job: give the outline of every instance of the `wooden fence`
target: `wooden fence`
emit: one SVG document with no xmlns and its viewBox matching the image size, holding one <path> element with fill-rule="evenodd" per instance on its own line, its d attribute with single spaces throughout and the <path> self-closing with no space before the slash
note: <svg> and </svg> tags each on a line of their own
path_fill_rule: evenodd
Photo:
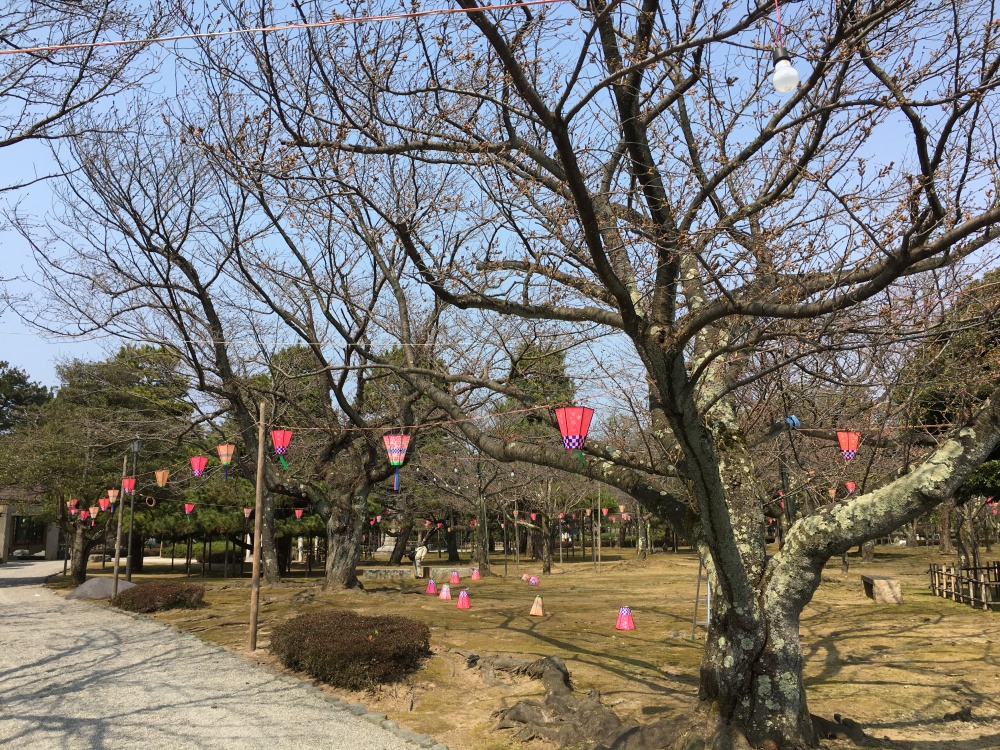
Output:
<svg viewBox="0 0 1000 750">
<path fill-rule="evenodd" d="M 931 590 L 934 595 L 988 611 L 1000 610 L 1000 563 L 992 562 L 980 567 L 961 567 L 932 564 L 929 569 Z"/>
</svg>

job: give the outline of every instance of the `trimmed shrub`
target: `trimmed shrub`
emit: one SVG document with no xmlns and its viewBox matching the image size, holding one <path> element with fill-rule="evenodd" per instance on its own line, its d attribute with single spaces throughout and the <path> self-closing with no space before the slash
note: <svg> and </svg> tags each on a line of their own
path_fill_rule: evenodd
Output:
<svg viewBox="0 0 1000 750">
<path fill-rule="evenodd" d="M 400 616 L 366 616 L 347 611 L 331 611 L 299 615 L 275 626 L 271 636 L 271 650 L 286 667 L 304 672 L 330 685 L 351 690 L 370 689 L 377 685 L 398 681 L 417 668 L 429 654 L 429 628 L 421 622 Z"/>
<path fill-rule="evenodd" d="M 111 602 L 114 607 L 137 613 L 149 613 L 175 608 L 192 609 L 202 606 L 206 587 L 202 585 L 172 581 L 154 581 L 140 584 L 118 594 Z"/>
</svg>

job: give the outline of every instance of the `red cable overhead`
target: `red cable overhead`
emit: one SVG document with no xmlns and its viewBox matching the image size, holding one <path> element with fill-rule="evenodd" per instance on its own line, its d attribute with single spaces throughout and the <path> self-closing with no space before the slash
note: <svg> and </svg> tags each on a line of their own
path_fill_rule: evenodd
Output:
<svg viewBox="0 0 1000 750">
<path fill-rule="evenodd" d="M 519 2 L 463 8 L 458 7 L 369 16 L 348 17 L 323 21 L 284 24 L 271 26 L 221 31 L 180 34 L 147 39 L 113 40 L 97 42 L 42 46 L 26 48 L 0 49 L 0 55 L 27 54 L 35 54 L 45 52 L 147 44 L 206 38 L 212 38 L 236 35 L 316 28 L 370 22 L 410 19 L 426 16 L 499 10 L 529 6 L 553 4 L 570 0 L 524 0 Z"/>
</svg>

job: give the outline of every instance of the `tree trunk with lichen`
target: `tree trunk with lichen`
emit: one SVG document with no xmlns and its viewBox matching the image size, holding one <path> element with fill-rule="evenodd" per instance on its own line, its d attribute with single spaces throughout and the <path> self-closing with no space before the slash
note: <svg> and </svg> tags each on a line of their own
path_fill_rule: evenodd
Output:
<svg viewBox="0 0 1000 750">
<path fill-rule="evenodd" d="M 261 573 L 263 581 L 266 585 L 277 585 L 281 579 L 281 575 L 274 535 L 275 503 L 273 492 L 265 491 L 262 500 L 261 567 Z"/>
<path fill-rule="evenodd" d="M 324 506 L 321 517 L 325 516 L 327 539 L 327 554 L 324 586 L 325 590 L 364 588 L 357 576 L 357 567 L 360 561 L 362 549 L 361 541 L 367 516 L 367 499 L 371 488 L 365 483 L 353 493 L 336 499 L 330 506 Z"/>
</svg>

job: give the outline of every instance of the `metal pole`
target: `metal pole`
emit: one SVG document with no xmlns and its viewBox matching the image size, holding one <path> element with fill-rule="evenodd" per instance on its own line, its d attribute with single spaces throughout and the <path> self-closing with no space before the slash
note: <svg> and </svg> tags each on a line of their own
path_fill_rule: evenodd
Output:
<svg viewBox="0 0 1000 750">
<path fill-rule="evenodd" d="M 118 588 L 121 546 L 121 537 L 123 525 L 123 510 L 119 502 L 119 513 L 116 536 L 114 570 L 113 568 L 112 599 L 117 596 Z M 127 460 L 128 456 L 127 452 L 123 458 L 122 480 L 125 478 L 127 470 Z M 124 492 L 124 481 L 122 481 L 121 493 L 118 498 L 121 499 Z"/>
<path fill-rule="evenodd" d="M 126 581 L 131 582 L 133 552 L 133 536 L 134 510 L 136 490 L 135 484 L 133 486 L 130 503 L 130 513 L 129 530 L 126 565 Z M 132 476 L 136 477 L 136 467 L 138 451 L 133 450 L 133 472 Z"/>
<path fill-rule="evenodd" d="M 262 529 L 262 509 L 264 474 L 265 413 L 265 404 L 262 400 L 259 406 L 259 420 L 257 462 L 255 506 L 254 540 L 253 547 L 250 616 L 249 651 L 256 651 L 260 587 L 260 568 Z"/>
</svg>

